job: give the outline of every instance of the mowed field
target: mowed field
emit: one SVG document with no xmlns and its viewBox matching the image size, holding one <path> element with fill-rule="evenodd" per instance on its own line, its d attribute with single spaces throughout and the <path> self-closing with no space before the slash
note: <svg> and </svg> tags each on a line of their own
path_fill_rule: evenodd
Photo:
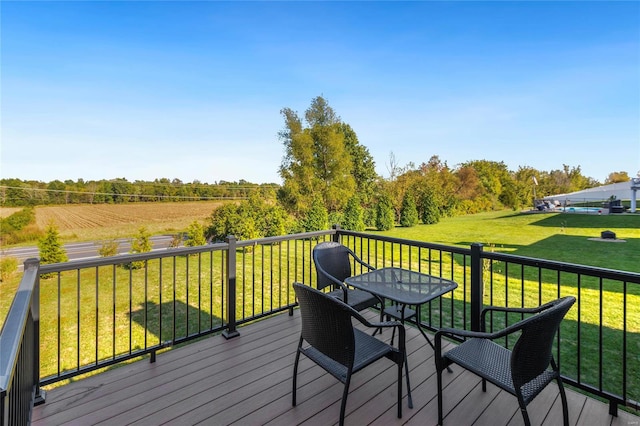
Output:
<svg viewBox="0 0 640 426">
<path fill-rule="evenodd" d="M 150 234 L 175 233 L 185 231 L 191 222 L 196 220 L 206 226 L 212 211 L 224 203 L 224 201 L 200 201 L 198 202 L 163 203 L 137 203 L 110 205 L 106 204 L 94 205 L 73 205 L 36 207 L 36 224 L 43 231 L 52 220 L 58 229 L 61 237 L 66 241 L 76 241 L 96 240 L 133 237 L 143 225 Z"/>
</svg>

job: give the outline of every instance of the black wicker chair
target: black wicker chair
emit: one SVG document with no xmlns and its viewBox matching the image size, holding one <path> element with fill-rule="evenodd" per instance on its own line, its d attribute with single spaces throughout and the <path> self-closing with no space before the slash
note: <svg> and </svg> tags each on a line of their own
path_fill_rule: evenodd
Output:
<svg viewBox="0 0 640 426">
<path fill-rule="evenodd" d="M 317 273 L 317 288 L 322 289 L 328 286 L 333 286 L 334 290 L 327 293 L 343 301 L 358 311 L 383 303 L 381 299 L 365 291 L 348 288 L 344 283 L 345 278 L 352 276 L 352 272 L 351 265 L 354 261 L 368 270 L 372 270 L 376 268 L 364 262 L 347 247 L 337 242 L 324 242 L 315 246 L 313 250 L 313 258 Z"/>
<path fill-rule="evenodd" d="M 370 323 L 354 309 L 337 299 L 306 285 L 294 283 L 295 292 L 299 303 L 302 322 L 302 329 L 294 363 L 292 403 L 296 407 L 297 373 L 300 353 L 305 355 L 344 384 L 340 413 L 340 425 L 343 425 L 351 375 L 385 356 L 397 364 L 397 417 L 402 418 L 402 375 L 403 365 L 406 359 L 404 326 L 398 322 Z M 393 327 L 398 329 L 399 340 L 397 348 L 381 341 L 353 327 L 351 318 L 355 318 L 367 327 Z M 408 398 L 412 397 L 408 377 L 407 386 Z"/>
<path fill-rule="evenodd" d="M 575 301 L 574 297 L 569 296 L 545 304 L 536 308 L 513 308 L 491 307 L 485 308 L 482 313 L 482 332 L 476 332 L 453 329 L 440 329 L 435 336 L 435 356 L 438 392 L 438 424 L 442 425 L 443 420 L 442 405 L 442 371 L 454 362 L 482 378 L 482 389 L 486 392 L 486 380 L 517 397 L 525 425 L 529 426 L 530 422 L 526 407 L 554 378 L 558 384 L 562 402 L 564 426 L 568 425 L 568 414 L 566 397 L 559 371 L 552 354 L 554 338 L 562 320 Z M 487 312 L 514 312 L 522 314 L 535 314 L 496 332 L 484 332 Z M 467 340 L 442 355 L 442 336 L 460 336 Z M 511 351 L 492 341 L 518 331 L 520 335 Z"/>
</svg>

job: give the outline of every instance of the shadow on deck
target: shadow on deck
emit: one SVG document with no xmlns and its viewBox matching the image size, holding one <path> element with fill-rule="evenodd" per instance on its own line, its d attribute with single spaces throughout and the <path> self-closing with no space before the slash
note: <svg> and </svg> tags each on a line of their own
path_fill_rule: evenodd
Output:
<svg viewBox="0 0 640 426">
<path fill-rule="evenodd" d="M 87 424 L 123 425 L 127 424 L 150 425 L 170 424 L 247 425 L 332 425 L 338 422 L 342 385 L 306 358 L 301 356 L 297 407 L 291 407 L 292 368 L 300 329 L 299 313 L 296 309 L 293 317 L 282 314 L 239 328 L 240 336 L 227 341 L 221 336 L 215 336 L 159 354 L 155 364 L 144 360 L 130 364 L 47 391 L 47 403 L 34 408 L 32 425 Z M 437 424 L 436 381 L 433 351 L 416 329 L 407 326 L 407 346 L 414 403 L 414 409 L 408 409 L 405 395 L 402 420 L 396 417 L 396 369 L 392 361 L 378 360 L 378 368 L 370 367 L 354 375 L 347 404 L 346 425 L 433 425 Z M 480 380 L 473 375 L 454 366 L 453 373 L 444 375 L 445 391 L 444 395 L 445 425 L 523 425 L 516 399 L 488 383 L 486 394 L 481 391 Z M 640 419 L 620 410 L 618 417 L 611 417 L 605 404 L 568 389 L 569 414 L 571 425 L 638 425 Z M 562 423 L 562 412 L 557 386 L 551 385 L 528 406 L 533 425 L 557 425 Z M 371 320 L 377 315 L 370 312 Z"/>
</svg>

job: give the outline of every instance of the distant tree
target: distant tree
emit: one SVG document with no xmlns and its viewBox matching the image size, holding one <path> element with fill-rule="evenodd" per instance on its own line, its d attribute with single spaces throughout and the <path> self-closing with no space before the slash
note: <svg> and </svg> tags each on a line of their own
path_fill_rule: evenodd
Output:
<svg viewBox="0 0 640 426">
<path fill-rule="evenodd" d="M 626 171 L 620 171 L 618 172 L 613 172 L 609 174 L 604 183 L 605 185 L 607 184 L 611 184 L 625 182 L 627 182 L 631 179 Z"/>
<path fill-rule="evenodd" d="M 353 195 L 348 201 L 344 211 L 344 215 L 342 225 L 344 229 L 361 232 L 365 230 L 364 214 L 364 210 L 362 207 L 360 199 L 357 195 Z"/>
<path fill-rule="evenodd" d="M 425 224 L 437 224 L 440 220 L 440 211 L 433 191 L 427 189 L 421 193 L 418 203 L 418 207 L 420 212 L 420 217 L 421 221 Z"/>
<path fill-rule="evenodd" d="M 296 112 L 288 108 L 281 109 L 281 113 L 285 119 L 285 129 L 278 134 L 285 147 L 285 154 L 279 171 L 284 183 L 279 194 L 279 198 L 285 208 L 298 217 L 308 212 L 316 198 L 321 197 L 327 211 L 339 211 L 356 189 L 356 183 L 353 173 L 353 163 L 351 153 L 345 144 L 345 133 L 351 130 L 343 127 L 339 118 L 323 97 L 319 96 L 313 99 L 305 114 L 306 128 Z M 350 143 L 355 144 L 355 138 L 349 133 Z M 352 145 L 351 150 L 356 152 Z"/>
<path fill-rule="evenodd" d="M 384 194 L 380 196 L 377 204 L 376 217 L 376 229 L 381 231 L 390 230 L 394 228 L 395 222 L 395 212 L 391 200 L 388 195 Z"/>
<path fill-rule="evenodd" d="M 187 232 L 186 239 L 183 244 L 188 247 L 202 246 L 207 244 L 205 233 L 203 225 L 196 220 L 194 220 L 189 226 Z"/>
<path fill-rule="evenodd" d="M 145 226 L 141 226 L 138 231 L 138 235 L 132 240 L 130 253 L 133 254 L 150 252 L 152 249 L 152 245 L 150 240 L 150 236 Z M 144 261 L 136 261 L 126 265 L 131 269 L 140 269 L 144 267 L 145 263 Z"/>
<path fill-rule="evenodd" d="M 400 222 L 401 226 L 406 227 L 412 227 L 416 225 L 419 221 L 417 209 L 413 194 L 407 192 L 403 198 L 401 210 L 400 215 Z"/>
<path fill-rule="evenodd" d="M 328 228 L 328 213 L 321 199 L 318 196 L 314 201 L 311 207 L 306 214 L 301 222 L 302 222 L 302 227 L 305 232 L 324 230 Z"/>
<path fill-rule="evenodd" d="M 45 235 L 40 239 L 38 243 L 40 259 L 40 264 L 49 264 L 67 262 L 68 258 L 61 241 L 58 230 L 54 223 L 50 221 L 45 231 Z M 42 278 L 50 278 L 54 274 L 43 274 Z"/>
<path fill-rule="evenodd" d="M 338 126 L 344 137 L 345 148 L 349 153 L 351 157 L 353 169 L 352 170 L 352 175 L 355 180 L 356 188 L 356 192 L 363 205 L 369 205 L 375 192 L 375 185 L 379 178 L 375 170 L 375 163 L 369 151 L 365 146 L 360 144 L 356 134 L 349 124 L 341 123 Z"/>
</svg>

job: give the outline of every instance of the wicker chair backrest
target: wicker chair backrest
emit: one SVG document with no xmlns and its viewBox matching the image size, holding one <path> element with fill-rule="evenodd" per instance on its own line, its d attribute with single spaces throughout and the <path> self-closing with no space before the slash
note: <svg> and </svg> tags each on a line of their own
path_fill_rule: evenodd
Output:
<svg viewBox="0 0 640 426">
<path fill-rule="evenodd" d="M 350 250 L 345 246 L 336 242 L 323 242 L 314 247 L 313 252 L 313 257 L 317 272 L 317 288 L 322 289 L 330 285 L 337 286 L 338 284 L 326 275 L 327 273 L 341 283 L 352 274 L 350 259 Z M 325 270 L 326 274 L 319 269 Z"/>
<path fill-rule="evenodd" d="M 313 347 L 337 362 L 349 368 L 353 366 L 355 355 L 355 340 L 353 326 L 351 321 L 352 309 L 347 305 L 337 299 L 304 284 L 294 283 L 294 289 L 299 303 L 302 323 L 302 338 Z"/>
<path fill-rule="evenodd" d="M 570 296 L 550 302 L 543 306 L 549 306 L 539 313 L 522 321 L 521 334 L 513 349 L 511 356 L 512 378 L 514 386 L 518 389 L 544 372 L 549 366 L 552 356 L 552 350 L 555 336 L 560 324 L 564 317 L 575 301 L 574 297 Z"/>
</svg>

